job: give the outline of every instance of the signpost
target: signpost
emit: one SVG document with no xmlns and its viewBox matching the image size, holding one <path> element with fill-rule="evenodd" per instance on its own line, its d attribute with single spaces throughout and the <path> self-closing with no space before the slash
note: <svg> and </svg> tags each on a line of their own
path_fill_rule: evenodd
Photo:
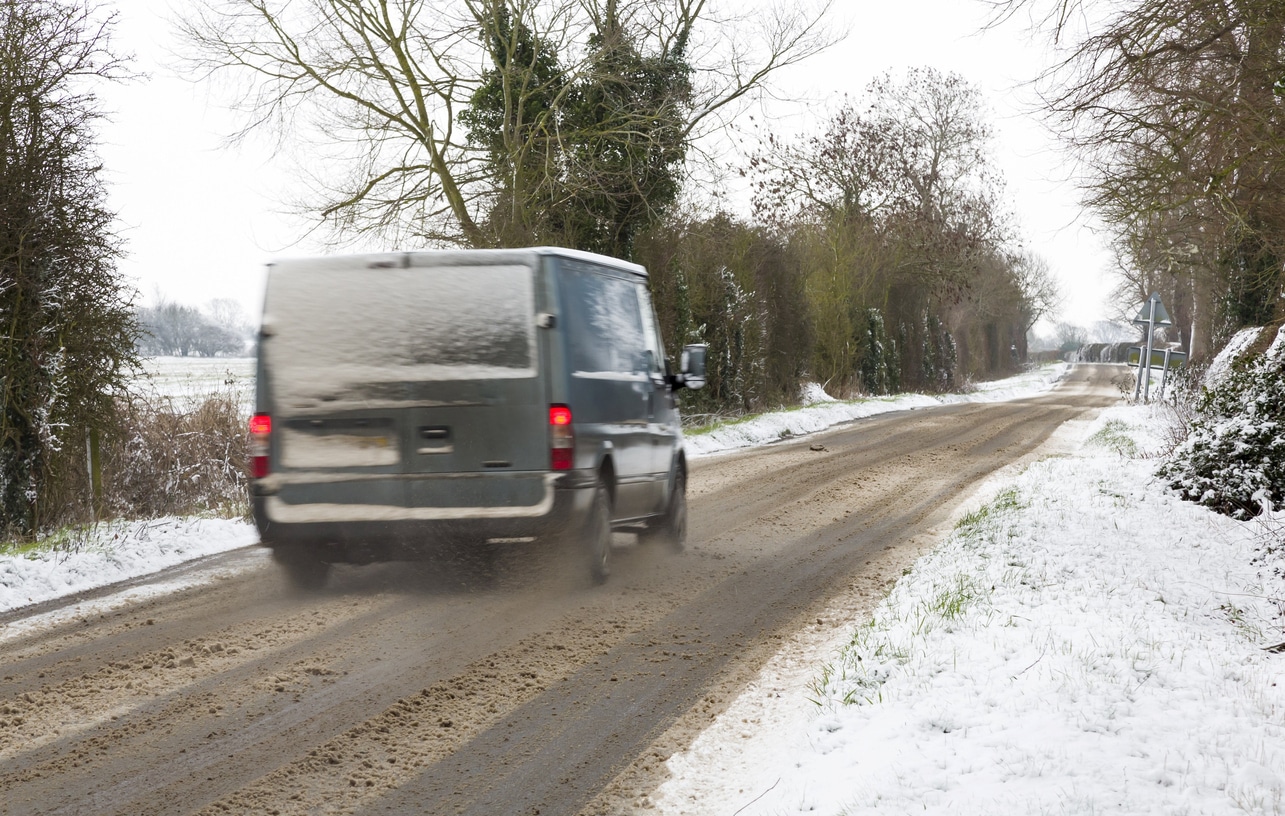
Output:
<svg viewBox="0 0 1285 816">
<path fill-rule="evenodd" d="M 1148 369 L 1159 367 L 1162 371 L 1162 378 L 1158 395 L 1163 396 L 1167 381 L 1167 373 L 1170 368 L 1178 368 L 1185 364 L 1187 357 L 1187 353 L 1167 348 L 1165 349 L 1153 349 L 1150 357 Z M 1132 366 L 1139 367 L 1144 349 L 1140 347 L 1130 347 L 1128 350 L 1127 363 Z M 1141 376 L 1141 368 L 1138 375 Z"/>
<path fill-rule="evenodd" d="M 1158 293 L 1152 293 L 1132 322 L 1136 325 L 1146 326 L 1146 335 L 1145 358 L 1148 364 L 1145 366 L 1139 365 L 1138 378 L 1135 388 L 1135 402 L 1142 389 L 1144 402 L 1149 401 L 1150 377 L 1154 350 L 1154 330 L 1159 327 L 1172 325 L 1172 321 L 1162 303 Z M 1163 369 L 1161 390 L 1162 394 L 1168 368 L 1169 355 L 1166 355 Z M 1145 391 L 1143 386 L 1144 370 L 1146 382 Z"/>
</svg>

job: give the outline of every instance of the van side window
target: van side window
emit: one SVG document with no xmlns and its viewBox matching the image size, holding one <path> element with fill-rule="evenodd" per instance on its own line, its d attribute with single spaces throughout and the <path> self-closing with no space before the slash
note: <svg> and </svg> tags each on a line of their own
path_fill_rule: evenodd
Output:
<svg viewBox="0 0 1285 816">
<path fill-rule="evenodd" d="M 648 347 L 644 340 L 638 284 L 613 275 L 609 270 L 581 262 L 562 259 L 560 281 L 563 309 L 562 319 L 568 331 L 573 371 L 599 373 L 603 372 L 632 373 L 643 371 L 642 351 Z"/>
</svg>

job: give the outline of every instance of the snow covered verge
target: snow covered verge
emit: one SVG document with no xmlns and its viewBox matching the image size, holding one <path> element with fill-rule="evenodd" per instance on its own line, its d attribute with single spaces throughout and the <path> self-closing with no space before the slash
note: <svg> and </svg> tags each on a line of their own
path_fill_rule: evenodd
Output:
<svg viewBox="0 0 1285 816">
<path fill-rule="evenodd" d="M 1059 813 L 1279 813 L 1285 810 L 1285 654 L 1268 648 L 1282 643 L 1285 585 L 1252 563 L 1265 536 L 1285 536 L 1285 513 L 1237 522 L 1177 498 L 1153 475 L 1157 461 L 1137 455 L 1160 447 L 1148 407 L 1110 408 L 1084 429 L 1072 455 L 1044 459 L 992 489 L 990 500 L 961 517 L 953 533 L 903 577 L 867 623 L 852 621 L 827 648 L 785 649 L 691 748 L 668 759 L 671 776 L 650 804 L 649 812 L 668 814 Z"/>
<path fill-rule="evenodd" d="M 102 523 L 84 532 L 80 541 L 70 542 L 64 550 L 0 556 L 0 613 L 24 606 L 142 576 L 205 556 L 253 544 L 259 539 L 253 525 L 240 520 L 171 517 L 151 520 Z"/>
</svg>

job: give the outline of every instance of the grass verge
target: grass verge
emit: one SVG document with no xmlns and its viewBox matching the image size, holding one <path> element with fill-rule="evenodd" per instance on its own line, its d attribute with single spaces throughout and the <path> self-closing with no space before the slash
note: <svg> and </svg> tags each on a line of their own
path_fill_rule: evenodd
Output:
<svg viewBox="0 0 1285 816">
<path fill-rule="evenodd" d="M 867 623 L 858 628 L 834 660 L 824 665 L 808 686 L 808 699 L 818 707 L 876 704 L 882 701 L 882 687 L 899 665 L 909 662 L 928 634 L 940 628 L 949 629 L 975 609 L 986 606 L 993 588 L 967 572 L 955 571 L 920 576 L 916 572 L 918 565 L 909 571 L 903 582 L 928 583 L 931 589 L 914 602 L 907 603 L 899 584 Z M 987 503 L 959 519 L 946 544 L 967 551 L 977 551 L 998 540 L 1012 535 L 1013 516 L 1025 507 L 1018 490 L 1011 488 L 1000 493 Z"/>
</svg>

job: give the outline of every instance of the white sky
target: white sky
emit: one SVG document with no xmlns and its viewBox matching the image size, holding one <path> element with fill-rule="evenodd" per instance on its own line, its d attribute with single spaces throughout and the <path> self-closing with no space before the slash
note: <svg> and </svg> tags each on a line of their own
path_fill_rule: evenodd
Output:
<svg viewBox="0 0 1285 816">
<path fill-rule="evenodd" d="M 121 270 L 136 281 L 146 301 L 151 302 L 157 289 L 168 298 L 197 306 L 225 296 L 241 301 L 250 315 L 257 315 L 262 298 L 263 264 L 274 256 L 321 252 L 320 242 L 304 237 L 309 224 L 283 212 L 295 186 L 286 159 L 274 159 L 264 143 L 229 149 L 222 141 L 236 123 L 213 90 L 178 78 L 171 69 L 174 34 L 167 20 L 185 0 L 117 0 L 120 17 L 115 39 L 119 49 L 136 54 L 135 68 L 148 78 L 102 91 L 113 120 L 104 127 L 102 153 L 113 207 L 119 212 L 128 249 Z M 822 111 L 844 93 L 858 97 L 868 82 L 884 71 L 924 65 L 959 73 L 981 89 L 994 111 L 997 160 L 1008 181 L 1009 194 L 1030 248 L 1046 257 L 1066 294 L 1064 319 L 1086 325 L 1104 317 L 1103 296 L 1109 291 L 1111 258 L 1081 218 L 1075 189 L 1059 151 L 1021 100 L 1030 98 L 1020 85 L 1037 74 L 1045 59 L 1042 41 L 1030 41 L 1022 24 L 979 35 L 986 9 L 982 3 L 963 0 L 903 0 L 897 3 L 838 0 L 839 17 L 850 24 L 850 37 L 831 51 L 782 75 L 781 84 L 788 95 L 810 98 L 814 104 L 779 109 L 782 125 L 792 131 L 808 127 L 808 111 Z"/>
</svg>

